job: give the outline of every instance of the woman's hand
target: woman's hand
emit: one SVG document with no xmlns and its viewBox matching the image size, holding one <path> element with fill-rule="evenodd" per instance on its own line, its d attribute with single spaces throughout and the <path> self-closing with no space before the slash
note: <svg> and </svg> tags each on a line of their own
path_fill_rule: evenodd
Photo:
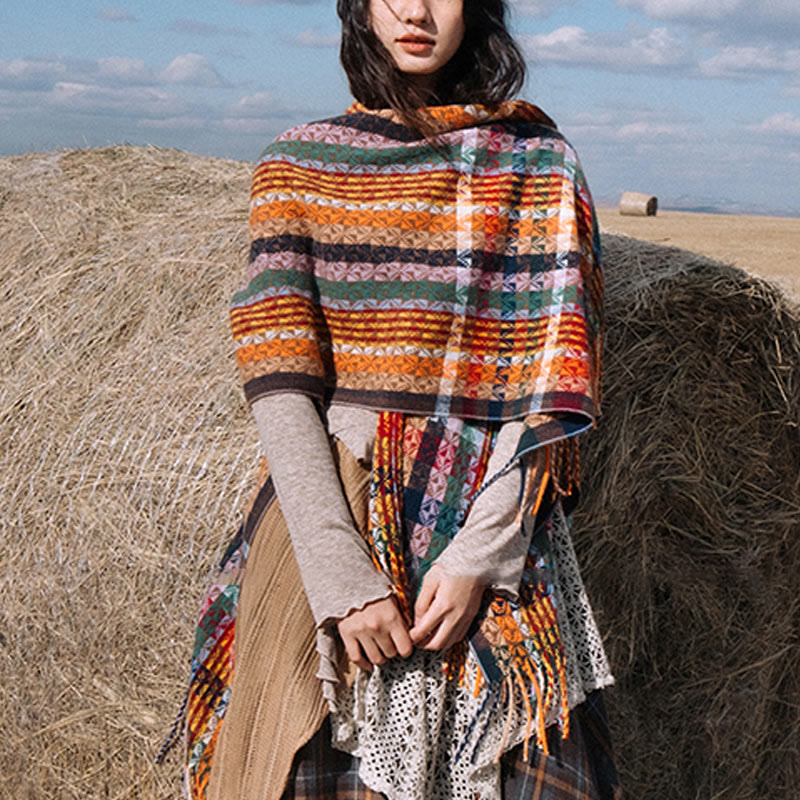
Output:
<svg viewBox="0 0 800 800">
<path fill-rule="evenodd" d="M 416 646 L 429 650 L 446 650 L 464 638 L 479 609 L 482 595 L 486 585 L 483 578 L 472 576 L 450 576 L 441 568 L 434 564 L 426 575 L 414 609 L 415 623 L 410 632 L 411 639 Z"/>
<path fill-rule="evenodd" d="M 374 665 L 380 665 L 397 655 L 407 657 L 413 652 L 413 645 L 406 622 L 401 613 L 394 596 L 375 601 L 352 613 L 338 622 L 337 627 L 350 660 L 357 666 L 370 672 Z"/>
</svg>

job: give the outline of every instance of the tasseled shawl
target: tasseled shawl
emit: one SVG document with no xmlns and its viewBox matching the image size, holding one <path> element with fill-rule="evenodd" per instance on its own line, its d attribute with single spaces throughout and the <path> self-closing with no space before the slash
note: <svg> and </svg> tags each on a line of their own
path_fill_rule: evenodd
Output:
<svg viewBox="0 0 800 800">
<path fill-rule="evenodd" d="M 402 417 L 471 421 L 487 431 L 510 419 L 527 422 L 515 457 L 545 445 L 529 463 L 520 511 L 552 508 L 557 496 L 571 494 L 578 467 L 574 436 L 591 424 L 597 411 L 602 321 L 598 238 L 591 199 L 574 151 L 542 112 L 528 103 L 510 102 L 495 108 L 450 106 L 427 109 L 440 131 L 426 139 L 388 112 L 371 112 L 356 105 L 341 117 L 293 128 L 268 147 L 254 174 L 250 220 L 252 241 L 248 285 L 234 297 L 231 319 L 246 396 L 252 402 L 275 391 L 305 392 L 321 402 L 353 405 L 382 411 L 378 428 L 368 540 L 376 563 L 390 575 L 407 614 L 412 605 L 402 567 L 402 455 L 404 448 Z M 516 685 L 524 690 L 530 722 L 537 721 L 537 741 L 544 747 L 544 716 L 557 692 L 562 696 L 562 732 L 568 730 L 563 657 L 552 598 L 533 550 L 521 580 L 519 604 L 494 599 L 479 616 L 477 633 L 470 640 L 490 687 L 483 690 L 487 700 L 500 692 L 511 709 Z M 469 491 L 470 503 L 492 480 L 487 477 Z M 442 546 L 457 533 L 457 526 L 445 533 Z M 527 691 L 536 693 L 536 709 L 527 700 Z"/>
<path fill-rule="evenodd" d="M 531 424 L 519 452 L 578 433 L 590 424 L 597 410 L 602 318 L 598 239 L 590 195 L 575 153 L 543 111 L 516 100 L 491 109 L 479 106 L 445 106 L 426 109 L 442 131 L 427 139 L 400 122 L 392 112 L 373 112 L 356 105 L 340 117 L 293 128 L 268 146 L 254 175 L 250 221 L 252 241 L 248 285 L 234 296 L 231 317 L 239 367 L 249 401 L 285 389 L 306 393 L 320 400 L 411 414 L 488 421 L 518 419 L 541 420 L 540 413 L 555 414 L 547 425 Z"/>
</svg>

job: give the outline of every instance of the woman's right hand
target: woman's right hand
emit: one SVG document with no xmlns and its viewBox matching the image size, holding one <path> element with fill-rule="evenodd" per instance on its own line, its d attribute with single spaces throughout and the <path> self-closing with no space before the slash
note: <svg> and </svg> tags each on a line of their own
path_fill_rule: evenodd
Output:
<svg viewBox="0 0 800 800">
<path fill-rule="evenodd" d="M 372 602 L 337 622 L 337 627 L 350 660 L 357 666 L 367 671 L 371 671 L 373 666 L 382 664 L 396 656 L 408 657 L 414 649 L 407 625 L 394 597 L 390 596 Z"/>
</svg>

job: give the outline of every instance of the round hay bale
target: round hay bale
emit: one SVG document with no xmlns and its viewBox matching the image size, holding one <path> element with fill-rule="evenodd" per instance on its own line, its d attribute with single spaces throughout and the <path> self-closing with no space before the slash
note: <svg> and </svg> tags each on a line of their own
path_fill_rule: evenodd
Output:
<svg viewBox="0 0 800 800">
<path fill-rule="evenodd" d="M 626 191 L 622 194 L 620 202 L 620 214 L 630 216 L 656 216 L 658 205 L 658 201 L 656 197 L 640 193 Z"/>
<path fill-rule="evenodd" d="M 0 797 L 166 799 L 179 796 L 177 753 L 158 771 L 151 765 L 185 690 L 194 616 L 209 571 L 235 526 L 258 460 L 256 438 L 238 387 L 227 325 L 227 304 L 243 273 L 247 250 L 246 218 L 250 165 L 158 149 L 126 147 L 0 158 L 0 442 L 0 557 L 5 574 L 0 588 L 0 721 L 5 734 L 0 754 Z M 576 525 L 576 541 L 619 682 L 610 699 L 620 764 L 632 798 L 790 798 L 798 785 L 798 597 L 798 437 L 800 326 L 795 309 L 771 286 L 698 256 L 617 237 L 605 237 L 609 317 L 605 414 L 585 447 L 585 501 Z"/>
<path fill-rule="evenodd" d="M 0 159 L 0 410 L 0 561 L 3 571 L 0 594 L 0 724 L 5 733 L 0 752 L 0 798 L 96 798 L 179 798 L 177 747 L 170 765 L 156 771 L 152 762 L 185 692 L 192 627 L 202 587 L 225 539 L 234 529 L 258 456 L 231 355 L 226 306 L 242 275 L 248 246 L 246 222 L 250 165 L 153 148 L 118 147 Z"/>
<path fill-rule="evenodd" d="M 575 521 L 576 544 L 618 682 L 611 699 L 615 738 L 628 796 L 646 800 L 666 797 L 743 799 L 795 797 L 800 782 L 800 439 L 800 313 L 774 286 L 707 258 L 622 237 L 604 237 L 608 327 L 603 415 L 584 447 L 584 496 Z"/>
</svg>

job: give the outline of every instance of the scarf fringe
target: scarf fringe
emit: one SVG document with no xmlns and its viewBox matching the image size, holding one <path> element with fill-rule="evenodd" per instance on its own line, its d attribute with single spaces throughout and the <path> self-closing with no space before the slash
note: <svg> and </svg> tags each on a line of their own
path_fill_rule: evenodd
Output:
<svg viewBox="0 0 800 800">
<path fill-rule="evenodd" d="M 373 465 L 370 492 L 370 522 L 369 526 L 370 548 L 376 566 L 380 569 L 387 567 L 402 612 L 410 624 L 412 620 L 412 611 L 404 559 L 403 528 L 401 490 L 403 479 L 404 415 L 399 412 L 384 412 L 379 414 L 373 454 Z"/>
<path fill-rule="evenodd" d="M 458 749 L 457 758 L 462 754 L 481 717 L 487 717 L 473 749 L 473 760 L 488 729 L 489 720 L 496 713 L 505 712 L 504 730 L 495 760 L 500 759 L 507 745 L 520 697 L 525 716 L 524 757 L 528 757 L 531 740 L 548 755 L 546 723 L 548 711 L 559 694 L 559 725 L 563 739 L 569 735 L 569 711 L 566 681 L 566 665 L 553 599 L 540 588 L 533 586 L 522 592 L 515 616 L 508 600 L 497 597 L 491 602 L 484 622 L 503 643 L 503 656 L 498 665 L 503 676 L 500 680 L 489 680 L 479 662 L 471 691 L 475 697 L 485 696 Z M 400 607 L 410 624 L 412 617 L 412 605 L 404 560 L 404 525 L 402 505 L 403 477 L 404 413 L 383 411 L 379 416 L 374 447 L 372 480 L 370 490 L 370 522 L 367 541 L 376 566 L 389 573 Z M 526 457 L 520 516 L 529 514 L 535 517 L 546 501 L 552 503 L 576 490 L 579 483 L 580 461 L 577 441 L 572 437 L 541 447 Z M 461 642 L 444 655 L 442 670 L 445 677 L 463 686 L 466 681 L 467 645 Z M 489 450 L 481 456 L 488 463 Z"/>
<path fill-rule="evenodd" d="M 546 498 L 551 504 L 561 497 L 568 497 L 578 490 L 580 485 L 580 447 L 577 437 L 571 437 L 545 445 L 523 456 L 524 468 L 522 498 L 516 521 L 520 524 L 526 515 L 536 517 Z"/>
</svg>

